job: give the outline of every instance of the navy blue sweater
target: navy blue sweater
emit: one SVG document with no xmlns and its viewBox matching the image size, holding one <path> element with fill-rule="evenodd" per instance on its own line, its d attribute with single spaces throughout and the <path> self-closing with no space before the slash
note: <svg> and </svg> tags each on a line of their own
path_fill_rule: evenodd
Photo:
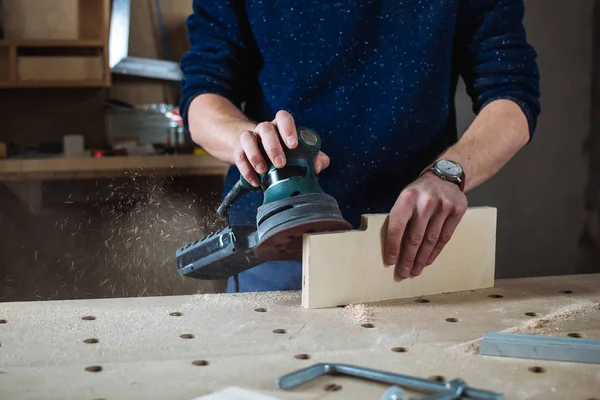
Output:
<svg viewBox="0 0 600 400">
<path fill-rule="evenodd" d="M 389 212 L 402 188 L 415 179 L 419 172 L 457 139 L 454 100 L 458 76 L 464 79 L 476 113 L 488 103 L 497 99 L 514 100 L 524 111 L 533 135 L 539 111 L 539 81 L 535 51 L 527 42 L 522 20 L 524 9 L 523 0 L 355 0 L 351 1 L 193 0 L 193 14 L 187 19 L 191 49 L 182 59 L 183 91 L 180 107 L 187 131 L 187 110 L 192 98 L 203 93 L 216 93 L 239 105 L 245 101 L 247 116 L 256 121 L 271 121 L 279 109 L 290 111 L 297 124 L 314 128 L 323 137 L 323 151 L 331 157 L 331 165 L 319 176 L 321 187 L 338 200 L 344 216 L 357 227 L 362 213 Z M 256 208 L 262 203 L 262 193 L 243 196 L 231 210 L 231 223 L 255 223 Z M 234 165 L 228 175 L 225 192 L 236 182 L 240 175 Z"/>
</svg>

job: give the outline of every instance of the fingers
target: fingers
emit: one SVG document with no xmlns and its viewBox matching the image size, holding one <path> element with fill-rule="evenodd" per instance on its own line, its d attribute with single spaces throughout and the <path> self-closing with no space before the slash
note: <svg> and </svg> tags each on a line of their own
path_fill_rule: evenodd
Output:
<svg viewBox="0 0 600 400">
<path fill-rule="evenodd" d="M 263 122 L 257 125 L 254 131 L 245 131 L 240 136 L 239 144 L 234 151 L 234 160 L 242 176 L 249 182 L 255 186 L 259 185 L 257 173 L 262 174 L 267 172 L 268 161 L 278 168 L 285 167 L 286 159 L 282 139 L 290 150 L 298 145 L 298 140 L 295 123 L 291 114 L 286 111 L 279 111 L 272 122 Z M 328 164 L 328 160 L 321 159 L 321 164 Z M 263 153 L 260 149 L 261 145 L 268 159 L 266 159 Z"/>
<path fill-rule="evenodd" d="M 321 152 L 320 151 L 315 160 L 315 171 L 317 175 L 322 171 L 328 167 L 329 167 L 330 163 L 330 159 L 325 153 Z"/>
<path fill-rule="evenodd" d="M 390 265 L 395 264 L 395 276 L 402 279 L 420 275 L 425 267 L 432 264 L 450 240 L 460 221 L 467 210 L 467 198 L 457 187 L 437 179 L 423 178 L 418 180 L 405 189 L 400 195 L 390 214 L 387 230 L 385 252 L 386 262 Z"/>
<path fill-rule="evenodd" d="M 386 263 L 390 265 L 395 265 L 397 262 L 402 241 L 409 221 L 413 216 L 413 212 L 416 201 L 416 194 L 412 191 L 404 191 L 399 197 L 391 211 L 389 216 L 387 225 L 385 247 L 384 251 Z"/>
<path fill-rule="evenodd" d="M 422 245 L 425 237 L 425 233 L 430 219 L 433 215 L 436 209 L 436 199 L 432 196 L 426 194 L 417 196 L 416 204 L 416 208 L 415 212 L 403 239 L 401 250 L 396 266 L 396 274 L 402 279 L 406 279 L 411 275 L 411 271 L 414 267 L 418 252 Z"/>
<path fill-rule="evenodd" d="M 241 139 L 239 144 L 235 148 L 233 156 L 234 157 L 234 161 L 241 175 L 253 186 L 258 187 L 260 183 L 257 175 L 253 166 L 250 162 L 246 155 L 245 151 L 241 143 L 249 140 L 249 139 Z M 253 136 L 253 134 L 248 132 L 243 132 L 242 137 L 247 133 Z M 250 139 L 251 141 L 256 139 Z"/>
<path fill-rule="evenodd" d="M 273 164 L 278 168 L 284 167 L 286 160 L 284 150 L 282 146 L 278 130 L 272 123 L 264 122 L 257 125 L 255 132 L 260 138 L 262 146 Z M 255 142 L 255 151 L 259 153 L 260 158 L 264 161 L 258 147 Z M 262 173 L 266 172 L 266 163 L 264 172 L 257 170 L 257 172 Z M 251 155 L 247 154 L 249 159 L 252 161 Z"/>
<path fill-rule="evenodd" d="M 269 161 L 277 168 L 282 168 L 287 163 L 284 146 L 290 149 L 298 147 L 298 139 L 295 122 L 292 115 L 288 111 L 281 110 L 276 115 L 275 119 L 270 122 L 263 122 L 257 125 L 254 131 L 246 131 L 241 134 L 239 143 L 234 152 L 235 163 L 243 177 L 254 186 L 259 186 L 258 174 L 267 173 Z M 318 174 L 330 165 L 330 158 L 321 151 L 315 159 L 315 171 Z M 264 154 L 260 149 L 261 145 L 264 150 Z"/>
<path fill-rule="evenodd" d="M 448 213 L 443 210 L 439 210 L 431 219 L 428 224 L 423 237 L 423 240 L 419 249 L 412 268 L 411 274 L 415 276 L 420 275 L 424 267 L 427 265 L 434 248 L 440 244 L 442 239 L 441 233 L 445 223 Z"/>
<path fill-rule="evenodd" d="M 446 220 L 441 230 L 438 241 L 432 250 L 431 254 L 430 254 L 426 263 L 427 266 L 433 264 L 433 263 L 439 255 L 443 249 L 450 240 L 454 233 L 460 221 L 464 215 L 464 211 L 458 209 L 457 212 L 450 215 Z"/>
<path fill-rule="evenodd" d="M 291 114 L 284 110 L 280 110 L 276 115 L 273 124 L 278 129 L 279 133 L 284 141 L 288 148 L 293 149 L 298 145 L 298 140 L 296 128 L 294 120 Z"/>
</svg>

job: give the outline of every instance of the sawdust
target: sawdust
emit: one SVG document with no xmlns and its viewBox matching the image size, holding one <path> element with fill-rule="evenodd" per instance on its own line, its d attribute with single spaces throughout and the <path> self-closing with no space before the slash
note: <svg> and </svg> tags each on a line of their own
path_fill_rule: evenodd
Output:
<svg viewBox="0 0 600 400">
<path fill-rule="evenodd" d="M 582 301 L 559 309 L 545 316 L 532 319 L 518 326 L 512 327 L 499 332 L 503 333 L 537 335 L 550 335 L 558 329 L 557 325 L 564 324 L 579 318 L 588 318 L 594 316 L 597 318 L 600 316 L 600 303 L 589 301 Z M 482 338 L 474 340 L 459 345 L 453 348 L 469 353 L 477 353 L 479 350 L 479 345 Z"/>
<path fill-rule="evenodd" d="M 215 212 L 219 195 L 206 189 L 196 190 L 193 181 L 151 174 L 141 171 L 131 171 L 123 178 L 93 182 L 85 205 L 78 201 L 71 205 L 58 207 L 38 217 L 33 233 L 41 239 L 22 242 L 12 258 L 28 267 L 13 268 L 14 272 L 0 279 L 0 299 L 45 300 L 146 296 L 219 292 L 224 282 L 212 282 L 182 278 L 177 272 L 175 254 L 177 248 L 219 229 L 225 224 Z M 70 200 L 72 195 L 67 192 L 64 197 Z"/>
<path fill-rule="evenodd" d="M 168 184 L 172 182 L 173 177 L 153 177 L 141 179 L 138 173 L 134 173 L 127 182 L 119 186 L 115 185 L 107 201 L 117 199 L 116 204 L 109 211 L 109 220 L 104 229 L 105 235 L 104 250 L 101 255 L 105 263 L 118 266 L 123 281 L 128 283 L 133 295 L 144 296 L 151 294 L 162 295 L 160 288 L 180 286 L 191 282 L 179 276 L 175 268 L 175 252 L 177 248 L 219 228 L 224 224 L 208 206 L 199 203 L 198 195 L 187 190 L 181 194 L 171 190 Z"/>
<path fill-rule="evenodd" d="M 351 304 L 344 307 L 349 316 L 352 322 L 356 324 L 362 324 L 373 323 L 373 313 L 372 308 L 366 306 L 362 304 L 353 305 L 355 304 Z"/>
<path fill-rule="evenodd" d="M 288 308 L 289 304 L 303 310 L 300 303 L 301 297 L 301 292 L 297 291 L 274 291 L 270 292 L 259 292 L 239 293 L 217 294 L 200 294 L 189 296 L 187 301 L 180 307 L 195 309 L 199 307 L 205 307 L 209 309 L 218 304 L 220 307 L 235 306 L 242 309 L 246 309 L 265 308 L 268 312 L 271 306 L 284 307 Z"/>
</svg>

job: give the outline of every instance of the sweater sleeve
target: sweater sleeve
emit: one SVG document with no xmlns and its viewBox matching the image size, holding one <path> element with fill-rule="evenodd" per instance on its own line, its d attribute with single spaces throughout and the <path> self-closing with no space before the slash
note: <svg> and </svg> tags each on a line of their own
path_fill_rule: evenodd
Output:
<svg viewBox="0 0 600 400">
<path fill-rule="evenodd" d="M 476 114 L 490 102 L 500 99 L 512 100 L 521 107 L 528 121 L 530 138 L 533 137 L 541 109 L 539 98 L 539 73 L 536 59 L 537 55 L 534 49 L 527 41 L 525 30 L 522 21 L 524 13 L 523 0 L 461 0 L 458 14 L 457 57 L 459 71 L 465 83 L 467 92 L 473 102 L 473 110 Z"/>
<path fill-rule="evenodd" d="M 181 83 L 182 91 L 179 107 L 186 133 L 189 137 L 188 108 L 194 98 L 201 94 L 209 93 L 221 95 L 239 107 L 244 100 L 247 92 L 248 85 L 256 79 L 255 75 L 256 52 L 252 34 L 247 18 L 243 0 L 193 0 L 193 11 L 187 20 L 187 27 L 190 44 L 190 49 L 182 58 L 180 65 L 183 75 Z"/>
</svg>

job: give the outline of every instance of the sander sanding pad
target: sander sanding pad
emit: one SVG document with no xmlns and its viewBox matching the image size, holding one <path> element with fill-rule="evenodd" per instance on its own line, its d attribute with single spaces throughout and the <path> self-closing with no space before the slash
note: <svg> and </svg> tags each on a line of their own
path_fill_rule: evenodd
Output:
<svg viewBox="0 0 600 400">
<path fill-rule="evenodd" d="M 267 261 L 278 261 L 301 260 L 302 256 L 302 249 L 303 235 L 308 233 L 323 232 L 343 231 L 352 229 L 352 225 L 347 221 L 339 219 L 306 221 L 308 218 L 303 221 L 302 220 L 292 221 L 285 225 L 280 226 L 276 231 L 269 235 L 268 233 L 262 238 L 256 249 L 256 255 L 261 259 Z"/>
</svg>

